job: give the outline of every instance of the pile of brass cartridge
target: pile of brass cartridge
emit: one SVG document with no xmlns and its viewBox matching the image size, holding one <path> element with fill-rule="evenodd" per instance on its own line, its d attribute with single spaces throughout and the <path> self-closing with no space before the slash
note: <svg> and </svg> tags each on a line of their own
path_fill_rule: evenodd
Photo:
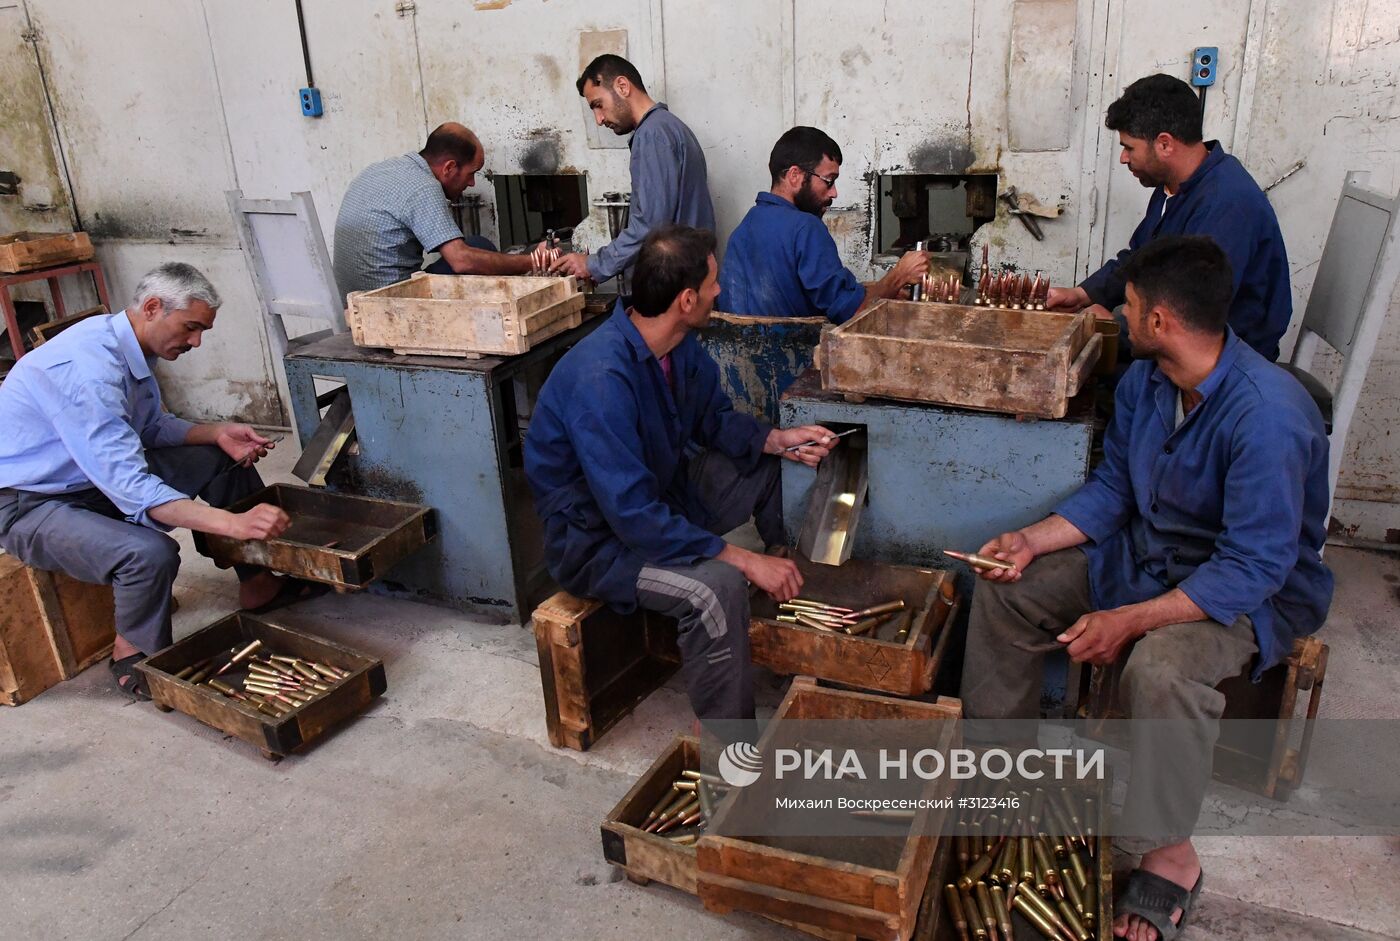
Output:
<svg viewBox="0 0 1400 941">
<path fill-rule="evenodd" d="M 1033 280 L 1029 275 L 1006 272 L 993 275 L 990 269 L 988 246 L 983 245 L 983 256 L 974 305 L 1008 309 L 1045 310 L 1050 286 L 1048 279 L 1042 278 L 1041 272 L 1037 271 Z"/>
<path fill-rule="evenodd" d="M 940 274 L 926 273 L 920 279 L 919 288 L 914 299 L 924 301 L 956 304 L 961 302 L 962 292 L 961 277 L 956 273 Z"/>
<path fill-rule="evenodd" d="M 965 817 L 963 822 L 972 835 L 953 836 L 959 879 L 943 887 L 945 904 L 960 941 L 1010 941 L 1014 936 L 1012 912 L 1018 912 L 1040 935 L 1052 941 L 1092 941 L 1098 916 L 1099 888 L 1095 855 L 1094 800 L 1078 798 L 1063 790 L 1037 789 L 1020 793 L 1017 808 L 992 811 L 980 819 Z"/>
<path fill-rule="evenodd" d="M 684 770 L 652 808 L 641 825 L 645 831 L 659 834 L 679 845 L 693 845 L 712 819 L 717 802 L 727 793 L 729 786 L 721 778 L 694 770 Z"/>
<path fill-rule="evenodd" d="M 801 624 L 808 627 L 852 635 L 862 635 L 870 632 L 905 608 L 905 602 L 901 599 L 874 604 L 858 610 L 809 599 L 795 598 L 779 604 L 778 621 Z"/>
<path fill-rule="evenodd" d="M 331 685 L 351 675 L 343 669 L 314 661 L 268 653 L 261 640 L 254 640 L 186 667 L 175 674 L 176 678 L 208 686 L 226 697 L 239 701 L 270 717 L 278 718 L 330 691 Z M 267 654 L 266 659 L 259 659 L 254 655 L 260 652 Z"/>
</svg>

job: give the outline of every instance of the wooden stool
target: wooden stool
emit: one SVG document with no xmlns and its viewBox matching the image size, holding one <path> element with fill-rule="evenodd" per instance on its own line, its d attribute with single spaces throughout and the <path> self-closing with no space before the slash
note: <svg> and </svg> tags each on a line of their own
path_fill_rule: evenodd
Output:
<svg viewBox="0 0 1400 941">
<path fill-rule="evenodd" d="M 1326 672 L 1329 648 L 1314 636 L 1296 638 L 1291 655 L 1265 672 L 1259 683 L 1250 681 L 1250 668 L 1216 687 L 1226 698 L 1221 733 L 1215 750 L 1213 775 L 1217 780 L 1283 801 L 1301 781 L 1305 769 Z M 1103 721 L 1129 718 L 1119 696 L 1122 660 L 1110 667 L 1093 667 L 1086 690 L 1082 690 L 1077 714 L 1101 730 Z M 1309 693 L 1302 736 L 1297 749 L 1291 747 L 1290 736 L 1300 691 Z M 1276 722 L 1274 734 L 1264 742 L 1246 725 L 1231 732 L 1230 720 L 1264 720 Z"/>
<path fill-rule="evenodd" d="M 0 551 L 0 704 L 19 705 L 110 655 L 115 637 L 113 596 L 111 586 L 82 583 L 64 574 L 33 569 Z"/>
<path fill-rule="evenodd" d="M 627 615 L 618 614 L 602 602 L 559 592 L 536 608 L 533 617 L 550 744 L 584 751 L 669 678 L 680 666 L 676 621 L 639 608 Z"/>
</svg>

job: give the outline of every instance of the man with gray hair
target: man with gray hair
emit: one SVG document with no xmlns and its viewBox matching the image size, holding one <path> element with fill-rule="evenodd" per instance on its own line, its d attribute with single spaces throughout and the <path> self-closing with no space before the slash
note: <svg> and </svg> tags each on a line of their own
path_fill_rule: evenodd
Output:
<svg viewBox="0 0 1400 941">
<path fill-rule="evenodd" d="M 62 571 L 81 581 L 113 585 L 117 633 L 111 665 L 120 689 L 137 698 L 149 698 L 134 667 L 142 658 L 171 643 L 171 590 L 179 565 L 179 545 L 166 533 L 177 526 L 244 539 L 266 539 L 284 532 L 290 521 L 279 507 L 263 504 L 237 514 L 222 509 L 263 487 L 253 464 L 275 445 L 246 424 L 194 424 L 164 412 L 151 366 L 156 357 L 170 362 L 200 345 L 203 332 L 212 328 L 221 298 L 205 276 L 187 263 L 166 263 L 149 272 L 137 285 L 135 301 L 126 310 L 82 321 L 19 360 L 0 389 L 0 547 L 33 568 Z M 303 586 L 254 567 L 239 567 L 241 606 L 253 609 L 296 598 Z"/>
</svg>

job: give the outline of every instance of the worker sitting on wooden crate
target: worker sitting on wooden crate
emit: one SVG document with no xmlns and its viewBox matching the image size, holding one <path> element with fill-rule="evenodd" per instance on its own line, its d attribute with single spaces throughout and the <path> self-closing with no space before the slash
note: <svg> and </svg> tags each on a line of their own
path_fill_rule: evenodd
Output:
<svg viewBox="0 0 1400 941">
<path fill-rule="evenodd" d="M 557 274 L 565 274 L 599 283 L 632 270 L 644 237 L 652 230 L 665 224 L 680 224 L 714 230 L 715 217 L 708 185 L 706 156 L 690 127 L 648 95 L 638 70 L 627 59 L 608 53 L 591 61 L 575 83 L 579 94 L 585 99 L 598 126 L 605 126 L 618 135 L 631 134 L 629 167 L 632 189 L 627 225 L 609 243 L 591 255 L 579 252 L 561 255 L 550 269 Z"/>
<path fill-rule="evenodd" d="M 138 698 L 147 698 L 135 663 L 171 643 L 171 590 L 179 565 L 179 546 L 165 531 L 180 526 L 248 540 L 280 535 L 290 521 L 280 508 L 263 504 L 236 515 L 222 509 L 263 487 L 253 463 L 275 445 L 245 424 L 194 424 L 164 412 L 152 364 L 156 358 L 172 361 L 199 345 L 204 332 L 212 328 L 221 299 L 206 277 L 187 263 L 166 263 L 146 274 L 137 285 L 135 300 L 126 310 L 80 322 L 18 361 L 0 388 L 0 547 L 33 568 L 62 571 L 81 581 L 113 585 L 117 634 L 111 662 L 120 689 Z M 296 599 L 307 587 L 253 567 L 239 567 L 240 603 L 248 609 Z"/>
<path fill-rule="evenodd" d="M 490 242 L 479 236 L 464 237 L 450 210 L 449 202 L 459 199 L 484 165 L 484 151 L 478 137 L 464 125 L 448 122 L 431 131 L 423 150 L 372 164 L 355 177 L 346 192 L 336 220 L 333 267 L 342 298 L 350 292 L 372 290 L 405 280 L 422 267 L 424 251 L 441 253 L 441 262 L 430 271 L 449 274 L 524 275 L 544 265 L 543 245 L 530 255 L 499 253 Z"/>
<path fill-rule="evenodd" d="M 1160 236 L 1179 234 L 1210 236 L 1225 250 L 1233 270 L 1233 290 L 1229 313 L 1229 326 L 1246 343 L 1271 362 L 1278 359 L 1280 342 L 1293 314 L 1290 272 L 1282 231 L 1267 197 L 1238 159 L 1227 153 L 1219 141 L 1203 141 L 1202 107 L 1190 85 L 1178 78 L 1159 73 L 1135 81 L 1107 108 L 1105 127 L 1118 132 L 1121 148 L 1120 160 L 1143 186 L 1153 189 L 1145 215 L 1123 250 L 1075 288 L 1050 288 L 1047 299 L 1050 310 L 1076 311 L 1090 307 L 1107 320 L 1110 310 L 1124 303 L 1124 265 L 1133 253 Z"/>
<path fill-rule="evenodd" d="M 841 262 L 834 238 L 820 219 L 836 199 L 842 152 L 834 140 L 817 128 L 800 126 L 787 130 L 774 145 L 768 162 L 772 183 L 771 191 L 757 195 L 756 202 L 728 239 L 718 308 L 724 312 L 760 316 L 822 317 L 841 324 L 878 299 L 896 297 L 903 288 L 918 281 L 928 268 L 928 253 L 910 250 L 881 280 L 864 284 Z"/>
<path fill-rule="evenodd" d="M 1119 830 L 1123 848 L 1144 855 L 1119 904 L 1115 933 L 1149 941 L 1173 937 L 1203 883 L 1200 862 L 1190 841 L 1209 779 L 1225 697 L 1214 687 L 1252 663 L 1254 679 L 1289 654 L 1295 638 L 1318 631 L 1330 605 L 1334 579 L 1321 560 L 1328 515 L 1328 442 L 1317 407 L 1299 382 L 1246 345 L 1226 324 L 1233 286 L 1227 255 L 1208 237 L 1168 236 L 1140 249 L 1125 266 L 1127 324 L 1136 361 L 1117 387 L 1115 415 L 1106 435 L 1103 460 L 1086 483 L 1039 523 L 994 538 L 979 551 L 1015 565 L 986 572 L 973 600 L 962 687 L 965 714 L 972 719 L 1031 719 L 1037 717 L 1042 657 L 1063 647 L 1074 661 L 1108 665 L 1127 653 L 1121 684 L 1132 720 L 1131 732 L 1131 775 Z"/>
<path fill-rule="evenodd" d="M 803 579 L 785 552 L 778 455 L 815 466 L 836 443 L 828 430 L 814 425 L 780 431 L 734 410 L 720 383 L 718 368 L 694 335 L 709 319 L 718 290 L 714 235 L 705 230 L 667 225 L 650 233 L 641 245 L 634 277 L 634 296 L 620 300 L 611 318 L 564 356 L 545 382 L 524 444 L 525 467 L 545 529 L 546 556 L 551 573 L 568 592 L 605 601 L 624 614 L 638 606 L 677 618 L 683 671 L 692 708 L 700 719 L 750 719 L 755 715 L 748 642 L 750 582 L 781 601 L 797 595 Z M 720 536 L 752 518 L 770 553 L 760 554 L 726 543 Z"/>
</svg>

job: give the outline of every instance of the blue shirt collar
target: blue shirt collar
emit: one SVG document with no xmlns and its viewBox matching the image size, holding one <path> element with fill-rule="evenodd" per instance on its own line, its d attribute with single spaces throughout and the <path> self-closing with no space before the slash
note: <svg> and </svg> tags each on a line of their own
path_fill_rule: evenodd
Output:
<svg viewBox="0 0 1400 941">
<path fill-rule="evenodd" d="M 787 208 L 799 211 L 793 203 L 785 199 L 770 192 L 760 192 L 756 198 L 755 205 L 768 205 Z"/>
<path fill-rule="evenodd" d="M 117 339 L 119 347 L 127 363 L 128 369 L 137 380 L 144 380 L 152 375 L 150 364 L 141 348 L 125 310 L 122 310 L 111 316 L 111 327 Z"/>
<path fill-rule="evenodd" d="M 652 352 L 631 320 L 628 311 L 631 297 L 619 296 L 611 318 L 615 327 L 622 335 L 628 344 L 636 361 L 643 362 L 649 358 L 654 358 Z"/>
<path fill-rule="evenodd" d="M 1196 170 L 1179 188 L 1176 195 L 1180 196 L 1199 184 L 1202 179 L 1225 159 L 1228 155 L 1218 140 L 1205 141 L 1207 156 Z"/>
<path fill-rule="evenodd" d="M 421 154 L 415 152 L 404 155 L 425 172 L 431 175 L 432 171 L 427 161 Z"/>
<path fill-rule="evenodd" d="M 656 102 L 643 116 L 638 122 L 637 126 L 633 130 L 634 134 L 652 114 L 659 110 L 665 111 L 669 111 L 668 106 L 662 102 Z"/>
</svg>

